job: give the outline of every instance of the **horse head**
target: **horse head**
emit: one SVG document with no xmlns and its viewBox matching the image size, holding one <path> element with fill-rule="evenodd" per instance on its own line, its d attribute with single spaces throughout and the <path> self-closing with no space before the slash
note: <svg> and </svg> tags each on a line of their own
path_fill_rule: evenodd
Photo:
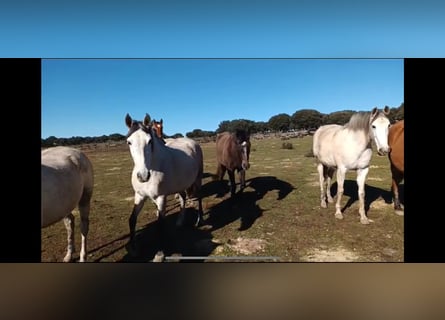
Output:
<svg viewBox="0 0 445 320">
<path fill-rule="evenodd" d="M 153 149 L 153 145 L 152 128 L 150 122 L 150 116 L 147 114 L 142 122 L 133 120 L 128 113 L 125 118 L 125 122 L 129 130 L 127 134 L 127 141 L 134 164 L 134 171 L 136 171 L 136 177 L 141 182 L 146 182 L 150 179 L 151 156 Z"/>
<path fill-rule="evenodd" d="M 163 137 L 163 120 L 161 117 L 161 120 L 159 122 L 154 119 L 153 119 L 151 123 L 152 127 L 156 133 L 158 137 L 162 139 Z"/>
<path fill-rule="evenodd" d="M 235 133 L 235 135 L 237 142 L 240 146 L 241 147 L 242 163 L 241 165 L 243 170 L 248 170 L 250 167 L 249 159 L 250 155 L 250 149 L 251 145 L 250 141 L 250 137 L 249 133 L 244 130 L 237 129 Z"/>
<path fill-rule="evenodd" d="M 387 154 L 390 150 L 388 143 L 388 137 L 390 122 L 387 116 L 390 110 L 388 106 L 385 106 L 384 110 L 380 112 L 376 106 L 371 112 L 370 123 L 370 128 L 371 136 L 374 141 L 376 145 L 378 154 L 382 156 Z"/>
</svg>

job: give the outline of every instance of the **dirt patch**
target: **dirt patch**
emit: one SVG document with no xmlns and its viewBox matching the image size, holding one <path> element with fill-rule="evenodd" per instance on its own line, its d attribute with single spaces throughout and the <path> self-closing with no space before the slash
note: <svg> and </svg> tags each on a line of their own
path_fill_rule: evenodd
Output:
<svg viewBox="0 0 445 320">
<path fill-rule="evenodd" d="M 264 251 L 266 245 L 266 241 L 262 239 L 255 239 L 243 238 L 239 237 L 236 239 L 232 239 L 228 240 L 227 245 L 229 248 L 238 253 L 248 255 L 255 253 L 262 252 Z"/>
<path fill-rule="evenodd" d="M 311 251 L 305 256 L 301 258 L 302 261 L 313 262 L 352 262 L 358 260 L 359 256 L 352 252 L 341 247 L 329 250 L 325 249 L 320 249 L 316 248 Z"/>
<path fill-rule="evenodd" d="M 377 200 L 372 202 L 370 206 L 371 208 L 376 209 L 382 209 L 386 208 L 391 205 L 387 204 L 383 199 L 379 199 Z"/>
</svg>

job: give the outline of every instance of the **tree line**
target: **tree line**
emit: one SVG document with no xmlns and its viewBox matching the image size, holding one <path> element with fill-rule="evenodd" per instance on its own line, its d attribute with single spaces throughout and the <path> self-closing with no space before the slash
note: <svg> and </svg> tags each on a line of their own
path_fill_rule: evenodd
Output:
<svg viewBox="0 0 445 320">
<path fill-rule="evenodd" d="M 221 132 L 226 131 L 232 132 L 238 129 L 246 130 L 252 134 L 256 133 L 275 132 L 284 132 L 292 130 L 316 130 L 320 125 L 331 124 L 338 124 L 342 125 L 348 122 L 350 118 L 357 111 L 349 110 L 338 111 L 327 114 L 325 114 L 313 109 L 303 109 L 295 112 L 291 115 L 285 113 L 281 113 L 273 116 L 266 122 L 262 121 L 254 121 L 246 119 L 225 120 L 220 122 L 216 131 L 205 131 L 198 128 L 186 133 L 186 137 L 193 138 L 211 137 Z M 121 141 L 125 140 L 125 136 L 117 133 L 109 135 L 103 135 L 99 137 L 84 137 L 58 138 L 51 136 L 45 139 L 41 139 L 41 147 L 48 147 L 58 145 L 75 145 L 93 143 L 100 143 L 112 141 Z M 396 121 L 404 119 L 404 102 L 398 107 L 394 108 L 390 108 L 389 118 L 392 124 Z M 173 138 L 184 137 L 180 132 L 170 136 L 164 135 L 167 138 Z"/>
</svg>

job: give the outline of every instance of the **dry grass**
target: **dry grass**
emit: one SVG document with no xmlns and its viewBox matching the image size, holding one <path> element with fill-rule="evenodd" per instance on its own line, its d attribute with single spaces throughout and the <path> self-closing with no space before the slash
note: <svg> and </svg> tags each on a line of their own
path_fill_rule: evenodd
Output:
<svg viewBox="0 0 445 320">
<path fill-rule="evenodd" d="M 214 181 L 212 176 L 216 171 L 214 141 L 202 144 L 205 160 L 203 187 L 203 198 L 204 217 L 213 228 L 209 230 L 199 230 L 192 227 L 174 228 L 178 207 L 173 197 L 169 197 L 166 234 L 162 237 L 166 255 L 211 256 L 210 261 L 216 256 L 236 257 L 240 256 L 261 257 L 275 257 L 280 261 L 298 262 L 303 261 L 403 261 L 404 251 L 404 218 L 395 214 L 390 199 L 390 173 L 388 157 L 373 156 L 367 182 L 366 191 L 369 218 L 375 221 L 369 225 L 361 225 L 359 219 L 355 172 L 347 173 L 343 206 L 350 202 L 344 213 L 344 220 L 334 219 L 335 206 L 330 203 L 327 209 L 320 208 L 318 178 L 313 158 L 308 156 L 311 149 L 312 137 L 290 139 L 294 149 L 283 149 L 281 139 L 252 140 L 251 166 L 246 175 L 248 181 L 246 189 L 231 200 L 229 196 L 226 175 L 225 182 Z M 89 261 L 108 262 L 131 261 L 145 262 L 153 259 L 161 240 L 156 235 L 156 207 L 148 200 L 138 218 L 137 231 L 137 242 L 140 248 L 140 255 L 136 258 L 129 256 L 125 247 L 128 240 L 128 218 L 132 209 L 133 193 L 130 178 L 133 163 L 126 145 L 113 148 L 97 150 L 90 148 L 85 150 L 93 163 L 95 171 L 95 187 L 92 205 L 89 239 Z M 65 253 L 66 233 L 62 222 L 42 230 L 42 261 L 61 261 Z M 79 223 L 76 212 L 76 244 L 80 249 Z M 188 214 L 192 218 L 195 210 L 189 209 Z"/>
</svg>

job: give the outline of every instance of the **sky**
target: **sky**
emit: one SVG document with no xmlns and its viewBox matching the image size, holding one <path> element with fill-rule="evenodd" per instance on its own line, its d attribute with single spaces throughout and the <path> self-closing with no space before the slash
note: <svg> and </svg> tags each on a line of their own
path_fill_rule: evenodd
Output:
<svg viewBox="0 0 445 320">
<path fill-rule="evenodd" d="M 74 136 L 99 136 L 117 133 L 125 135 L 127 131 L 124 120 L 127 113 L 134 119 L 142 120 L 147 112 L 155 120 L 163 119 L 164 133 L 168 135 L 179 133 L 185 135 L 195 129 L 215 131 L 223 120 L 244 119 L 267 122 L 271 117 L 280 113 L 292 114 L 300 109 L 313 109 L 323 113 L 345 110 L 370 111 L 374 107 L 398 107 L 404 102 L 403 69 L 403 59 L 43 59 L 42 64 L 42 139 L 51 136 L 68 138 Z"/>
<path fill-rule="evenodd" d="M 42 60 L 42 137 L 107 134 L 125 132 L 119 121 L 128 110 L 137 118 L 150 111 L 156 117 L 165 117 L 165 133 L 184 133 L 195 128 L 215 130 L 220 121 L 242 117 L 267 121 L 269 116 L 281 112 L 290 112 L 307 107 L 328 111 L 346 108 L 359 109 L 387 105 L 394 107 L 403 102 L 403 73 L 401 60 L 390 60 L 417 57 L 445 57 L 445 2 L 434 0 L 415 1 L 387 0 L 361 1 L 295 0 L 147 0 L 109 1 L 18 0 L 0 3 L 0 57 L 59 59 L 117 58 L 128 59 L 179 58 L 183 60 L 148 61 L 145 66 L 131 66 L 137 62 L 112 63 L 80 61 Z M 361 60 L 355 64 L 361 74 L 348 66 L 342 71 L 338 60 L 329 65 L 326 72 L 294 62 L 259 61 L 225 62 L 184 61 L 185 58 L 300 59 L 383 59 L 377 63 Z M 225 108 L 225 113 L 212 111 L 214 117 L 203 115 L 210 107 Z M 70 119 L 72 126 L 61 126 L 60 119 Z M 154 74 L 158 74 L 160 79 L 149 79 Z M 127 81 L 121 80 L 119 74 L 124 74 Z"/>
<path fill-rule="evenodd" d="M 40 1 L 17 0 L 0 3 L 0 52 L 3 57 L 81 58 L 393 58 L 416 57 L 443 57 L 445 53 L 445 18 L 445 2 L 436 0 L 411 1 L 391 0 L 358 1 L 346 0 L 335 1 L 323 0 L 171 0 L 85 1 L 44 0 Z"/>
</svg>

